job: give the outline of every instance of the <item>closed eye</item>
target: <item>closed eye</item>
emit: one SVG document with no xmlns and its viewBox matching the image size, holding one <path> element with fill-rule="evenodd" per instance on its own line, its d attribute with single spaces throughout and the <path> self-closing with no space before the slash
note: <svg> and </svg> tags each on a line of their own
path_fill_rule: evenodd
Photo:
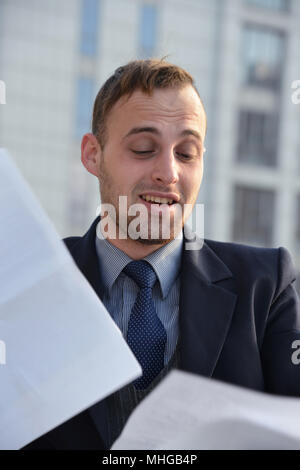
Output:
<svg viewBox="0 0 300 470">
<path fill-rule="evenodd" d="M 145 156 L 153 154 L 156 151 L 154 150 L 149 150 L 145 151 L 133 150 L 132 148 L 132 152 L 137 155 Z M 177 156 L 183 159 L 184 160 L 191 160 L 196 157 L 195 155 L 191 155 L 179 152 L 176 152 Z"/>
<path fill-rule="evenodd" d="M 136 150 L 132 150 L 132 152 L 138 155 L 145 155 L 150 154 L 154 152 L 154 150 L 140 151 Z"/>
<path fill-rule="evenodd" d="M 178 156 L 183 158 L 184 159 L 189 160 L 187 159 L 191 159 L 194 157 L 191 155 L 186 154 L 178 152 L 177 153 Z"/>
</svg>

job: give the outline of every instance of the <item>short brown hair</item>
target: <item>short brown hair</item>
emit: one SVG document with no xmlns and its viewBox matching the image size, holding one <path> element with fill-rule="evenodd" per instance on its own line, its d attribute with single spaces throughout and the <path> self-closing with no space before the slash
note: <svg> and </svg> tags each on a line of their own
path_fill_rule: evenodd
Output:
<svg viewBox="0 0 300 470">
<path fill-rule="evenodd" d="M 106 139 L 106 122 L 108 114 L 115 103 L 123 96 L 128 95 L 129 98 L 135 90 L 140 90 L 149 95 L 152 93 L 155 88 L 180 88 L 187 85 L 192 85 L 200 98 L 198 91 L 195 86 L 193 77 L 181 67 L 169 63 L 163 59 L 149 59 L 147 60 L 138 60 L 130 62 L 125 65 L 118 68 L 113 75 L 109 77 L 99 91 L 95 100 L 93 111 L 92 130 L 93 134 L 97 137 L 102 147 L 104 147 Z"/>
</svg>

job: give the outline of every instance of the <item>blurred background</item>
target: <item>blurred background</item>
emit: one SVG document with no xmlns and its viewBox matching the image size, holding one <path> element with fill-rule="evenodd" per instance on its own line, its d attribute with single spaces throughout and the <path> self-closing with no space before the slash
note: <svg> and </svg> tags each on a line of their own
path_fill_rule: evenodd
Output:
<svg viewBox="0 0 300 470">
<path fill-rule="evenodd" d="M 297 287 L 300 291 L 300 106 L 292 103 L 292 82 L 300 79 L 300 0 L 294 0 L 4 0 L 0 0 L 0 79 L 6 83 L 6 105 L 0 105 L 0 146 L 7 148 L 56 227 L 60 236 L 83 235 L 94 218 L 99 201 L 98 180 L 86 172 L 80 161 L 80 144 L 82 135 L 90 130 L 93 100 L 104 81 L 119 66 L 132 59 L 168 56 L 168 60 L 184 67 L 194 76 L 208 115 L 204 178 L 198 201 L 205 204 L 205 236 L 212 239 L 238 242 L 267 247 L 286 246 L 293 256 L 298 275 Z"/>
</svg>

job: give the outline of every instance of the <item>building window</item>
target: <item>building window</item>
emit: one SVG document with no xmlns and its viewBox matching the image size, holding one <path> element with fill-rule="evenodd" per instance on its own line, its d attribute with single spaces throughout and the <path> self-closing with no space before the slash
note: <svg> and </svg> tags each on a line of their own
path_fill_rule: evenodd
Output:
<svg viewBox="0 0 300 470">
<path fill-rule="evenodd" d="M 264 190 L 236 185 L 235 190 L 233 233 L 233 239 L 237 242 L 262 246 L 270 246 L 273 242 L 273 231 L 275 204 L 275 192 L 271 190 Z"/>
<path fill-rule="evenodd" d="M 78 79 L 77 88 L 77 97 L 76 104 L 77 102 L 76 117 L 76 138 L 82 138 L 83 134 L 90 131 L 91 118 L 92 114 L 93 101 L 94 89 L 94 81 L 90 78 L 82 77 Z"/>
<path fill-rule="evenodd" d="M 81 0 L 81 23 L 80 46 L 80 53 L 85 56 L 93 57 L 97 55 L 98 37 L 98 20 L 99 14 L 100 0 Z"/>
<path fill-rule="evenodd" d="M 258 7 L 269 8 L 274 10 L 283 11 L 288 11 L 290 6 L 290 1 L 288 0 L 245 0 L 246 2 L 247 3 Z"/>
<path fill-rule="evenodd" d="M 247 25 L 243 31 L 243 83 L 249 86 L 264 87 L 275 91 L 280 88 L 282 77 L 282 71 L 284 68 L 284 57 L 285 37 L 283 33 L 273 30 L 262 29 L 259 27 Z"/>
<path fill-rule="evenodd" d="M 157 20 L 158 14 L 156 5 L 148 4 L 141 5 L 140 16 L 139 41 L 139 54 L 141 58 L 150 58 L 155 54 L 157 33 Z"/>
<path fill-rule="evenodd" d="M 279 119 L 277 114 L 271 114 L 246 110 L 241 110 L 239 117 L 238 147 L 237 152 L 237 160 L 241 162 L 260 165 L 275 166 L 277 162 L 278 136 L 279 128 L 278 123 Z"/>
</svg>

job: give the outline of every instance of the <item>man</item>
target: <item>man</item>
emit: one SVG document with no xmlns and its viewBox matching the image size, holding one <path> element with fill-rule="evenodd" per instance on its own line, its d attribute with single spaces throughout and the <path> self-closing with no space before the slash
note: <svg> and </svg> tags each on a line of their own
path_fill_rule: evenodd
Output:
<svg viewBox="0 0 300 470">
<path fill-rule="evenodd" d="M 182 229 L 191 208 L 195 204 L 202 179 L 206 116 L 202 103 L 191 76 L 185 70 L 164 61 L 149 60 L 133 62 L 119 68 L 107 81 L 99 92 L 94 105 L 92 132 L 82 138 L 82 163 L 89 172 L 97 177 L 100 183 L 101 198 L 106 210 L 101 219 L 97 218 L 85 236 L 68 238 L 65 242 L 75 261 L 111 314 L 142 366 L 143 376 L 47 434 L 26 448 L 41 448 L 90 449 L 109 448 L 121 432 L 128 417 L 135 407 L 173 367 L 253 389 L 276 394 L 300 396 L 300 366 L 295 359 L 300 338 L 300 307 L 294 284 L 295 277 L 290 256 L 284 248 L 266 249 L 208 240 L 189 247 L 190 232 Z M 136 204 L 143 216 L 137 225 L 133 226 Z M 159 230 L 152 235 L 155 222 Z M 169 228 L 167 235 L 163 236 L 163 228 Z M 125 198 L 121 205 L 119 195 Z"/>
</svg>

